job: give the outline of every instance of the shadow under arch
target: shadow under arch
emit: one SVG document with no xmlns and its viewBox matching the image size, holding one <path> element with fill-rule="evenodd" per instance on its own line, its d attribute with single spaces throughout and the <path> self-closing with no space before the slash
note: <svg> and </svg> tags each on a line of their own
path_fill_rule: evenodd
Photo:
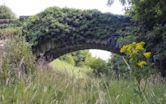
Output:
<svg viewBox="0 0 166 104">
<path fill-rule="evenodd" d="M 58 44 L 58 46 L 59 47 L 54 47 L 54 45 L 56 46 L 56 43 L 52 43 L 51 41 L 46 42 L 42 44 L 39 45 L 41 46 L 33 47 L 32 46 L 33 52 L 35 54 L 36 58 L 37 61 L 42 59 L 43 61 L 44 59 L 45 63 L 48 63 L 59 57 L 64 55 L 65 54 L 72 52 L 79 51 L 79 50 L 94 49 L 98 49 L 107 51 L 115 53 L 120 54 L 119 49 L 119 45 L 117 41 L 119 35 L 112 35 L 112 37 L 106 39 L 101 41 L 87 41 L 87 40 L 83 43 L 79 41 L 79 43 L 77 42 L 76 44 L 75 42 L 71 43 L 65 43 L 64 41 L 64 44 Z M 53 48 L 52 46 L 50 45 L 53 45 Z"/>
</svg>

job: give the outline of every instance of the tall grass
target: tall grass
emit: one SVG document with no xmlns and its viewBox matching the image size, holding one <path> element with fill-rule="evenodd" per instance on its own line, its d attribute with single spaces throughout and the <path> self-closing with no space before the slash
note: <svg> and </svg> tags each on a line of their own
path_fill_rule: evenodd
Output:
<svg viewBox="0 0 166 104">
<path fill-rule="evenodd" d="M 141 99 L 136 95 L 135 94 L 134 90 L 133 90 L 135 86 L 133 81 L 119 80 L 120 81 L 112 80 L 107 80 L 104 78 L 86 77 L 80 78 L 75 74 L 69 74 L 64 71 L 56 70 L 45 70 L 41 71 L 37 71 L 35 78 L 31 79 L 27 78 L 26 80 L 19 81 L 15 84 L 7 85 L 0 85 L 0 104 L 141 104 Z M 148 104 L 165 104 L 166 100 L 166 85 L 159 83 L 157 84 L 149 83 L 147 89 L 146 88 Z"/>
<path fill-rule="evenodd" d="M 11 39 L 16 36 L 20 35 L 21 33 L 21 32 L 20 28 L 11 27 L 7 27 L 9 28 L 0 29 L 0 40 Z"/>
<path fill-rule="evenodd" d="M 90 68 L 85 66 L 83 67 L 77 67 L 70 64 L 66 62 L 62 61 L 58 59 L 57 59 L 53 61 L 48 65 L 53 69 L 53 70 L 62 72 L 67 73 L 67 74 L 72 76 L 73 75 L 80 78 L 88 77 L 90 77 L 86 75 L 90 75 L 89 74 L 91 75 L 94 74 L 92 72 L 94 71 Z"/>
</svg>

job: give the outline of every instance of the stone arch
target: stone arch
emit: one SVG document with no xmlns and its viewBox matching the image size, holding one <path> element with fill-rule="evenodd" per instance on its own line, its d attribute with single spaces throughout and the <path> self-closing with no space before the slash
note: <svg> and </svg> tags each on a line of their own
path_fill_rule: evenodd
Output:
<svg viewBox="0 0 166 104">
<path fill-rule="evenodd" d="M 62 8 L 52 7 L 47 9 L 43 12 L 36 15 L 28 18 L 24 27 L 23 28 L 23 32 L 25 36 L 27 41 L 32 44 L 32 48 L 33 52 L 37 58 L 37 60 L 41 58 L 42 57 L 43 58 L 48 62 L 49 62 L 58 57 L 66 53 L 84 49 L 100 49 L 109 51 L 117 53 L 119 53 L 119 46 L 118 41 L 117 41 L 119 37 L 123 37 L 130 34 L 135 34 L 139 32 L 137 24 L 133 22 L 130 18 L 125 16 L 115 15 L 108 13 L 102 13 L 96 10 L 82 10 L 74 9 Z"/>
<path fill-rule="evenodd" d="M 119 46 L 117 42 L 118 36 L 119 35 L 112 35 L 112 36 L 106 39 L 100 40 L 95 40 L 95 39 L 82 41 L 77 42 L 77 41 L 69 43 L 67 42 L 63 44 L 58 44 L 58 46 L 56 47 L 50 47 L 56 45 L 56 43 L 49 41 L 44 43 L 39 46 L 35 47 L 33 47 L 33 51 L 37 57 L 38 58 L 43 57 L 41 58 L 45 57 L 43 58 L 48 62 L 50 62 L 56 58 L 57 58 L 67 53 L 68 53 L 80 50 L 89 49 L 100 49 L 109 51 L 117 53 L 119 53 Z"/>
</svg>

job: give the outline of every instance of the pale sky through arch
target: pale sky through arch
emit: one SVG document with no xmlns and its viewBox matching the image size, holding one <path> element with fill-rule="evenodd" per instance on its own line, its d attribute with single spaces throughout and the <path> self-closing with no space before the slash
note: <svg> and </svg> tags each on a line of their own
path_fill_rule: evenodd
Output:
<svg viewBox="0 0 166 104">
<path fill-rule="evenodd" d="M 102 12 L 109 12 L 115 14 L 124 14 L 123 8 L 121 4 L 117 1 L 119 0 L 115 0 L 115 2 L 111 7 L 107 6 L 107 0 L 0 0 L 0 5 L 5 5 L 9 7 L 15 13 L 17 17 L 23 15 L 33 15 L 42 11 L 47 8 L 51 6 L 66 7 L 70 8 L 85 9 L 97 9 Z M 107 60 L 110 56 L 110 52 L 99 50 L 90 50 L 93 56 L 99 57 L 105 60 Z"/>
</svg>

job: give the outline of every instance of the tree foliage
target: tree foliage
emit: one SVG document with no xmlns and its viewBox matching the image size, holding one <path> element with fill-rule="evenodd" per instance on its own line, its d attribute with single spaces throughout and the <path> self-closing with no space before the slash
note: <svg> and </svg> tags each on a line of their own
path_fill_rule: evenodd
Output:
<svg viewBox="0 0 166 104">
<path fill-rule="evenodd" d="M 92 58 L 93 58 L 90 52 L 88 51 L 90 50 L 81 50 L 77 51 L 70 53 L 64 55 L 59 58 L 59 59 L 71 64 L 75 66 L 81 67 L 85 66 L 89 66 L 90 68 L 89 63 Z"/>
<path fill-rule="evenodd" d="M 0 6 L 0 19 L 15 19 L 16 18 L 14 13 L 10 10 L 11 9 L 5 6 L 1 5 Z"/>
<path fill-rule="evenodd" d="M 107 65 L 105 61 L 100 58 L 91 58 L 88 64 L 93 70 L 93 72 L 96 74 L 94 75 L 102 76 L 100 75 L 105 75 L 107 71 L 106 67 Z"/>
<path fill-rule="evenodd" d="M 160 57 L 158 58 L 163 58 L 163 56 L 166 57 L 166 36 L 166 17 L 166 7 L 165 9 L 166 1 L 164 0 L 119 0 L 122 1 L 122 4 L 126 4 L 127 9 L 126 14 L 132 17 L 135 21 L 139 22 L 139 24 L 141 24 L 144 29 L 144 34 L 140 34 L 137 38 L 139 38 L 139 40 L 145 40 L 146 43 L 148 43 L 147 46 L 149 49 L 154 50 L 152 51 Z M 113 0 L 108 0 L 108 2 L 111 2 L 115 0 Z"/>
<path fill-rule="evenodd" d="M 165 9 L 166 1 L 164 0 L 119 0 L 121 1 L 125 1 L 125 2 L 121 4 L 125 4 L 124 6 L 127 8 L 126 15 L 128 15 L 133 18 L 133 20 L 137 21 L 142 27 L 144 31 L 142 34 L 137 35 L 135 40 L 142 40 L 146 42 L 147 43 L 146 48 L 151 51 L 153 52 L 155 61 L 157 66 L 162 70 L 162 73 L 165 73 L 165 77 L 166 75 L 166 37 L 166 7 Z M 108 2 L 111 2 L 115 0 L 113 0 L 108 0 Z"/>
<path fill-rule="evenodd" d="M 74 52 L 73 51 L 72 55 L 74 59 L 75 63 L 75 66 L 86 66 L 86 64 L 90 57 L 91 58 L 92 58 L 91 53 L 90 54 L 89 50 L 82 50 Z"/>
<path fill-rule="evenodd" d="M 77 51 L 75 52 L 69 53 L 60 57 L 59 59 L 69 63 L 70 64 L 71 64 L 78 67 L 88 67 L 92 69 L 94 74 L 99 76 L 102 75 L 110 75 L 110 73 L 108 73 L 108 69 L 109 71 L 111 67 L 109 66 L 107 66 L 107 62 L 106 61 L 101 59 L 101 58 L 92 57 L 91 52 L 90 54 L 89 50 L 79 50 L 81 51 Z"/>
<path fill-rule="evenodd" d="M 141 38 L 146 40 L 148 43 L 147 47 L 153 50 L 154 53 L 157 54 L 157 55 L 159 59 L 164 58 L 166 58 L 166 17 L 166 7 L 165 9 L 166 1 L 164 0 L 144 0 L 139 1 L 133 0 L 132 5 L 130 11 L 129 11 L 131 16 L 136 20 L 143 24 L 144 28 L 146 29 L 145 32 L 146 32 L 144 36 L 142 34 Z"/>
</svg>

